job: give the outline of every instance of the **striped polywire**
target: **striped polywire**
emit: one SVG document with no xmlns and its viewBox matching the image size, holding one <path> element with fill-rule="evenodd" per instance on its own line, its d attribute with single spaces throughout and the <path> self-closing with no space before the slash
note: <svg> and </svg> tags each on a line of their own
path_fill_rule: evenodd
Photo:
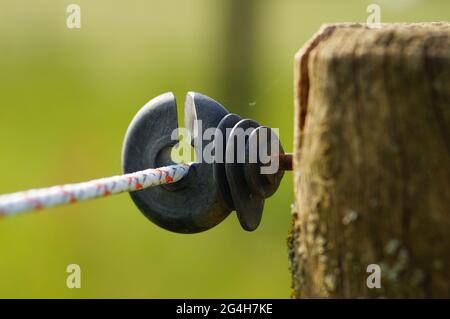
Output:
<svg viewBox="0 0 450 319">
<path fill-rule="evenodd" d="M 123 175 L 98 179 L 80 183 L 55 186 L 47 188 L 35 189 L 9 194 L 0 195 L 0 217 L 7 217 L 26 211 L 37 210 L 65 204 L 73 204 L 78 202 L 107 196 L 124 192 L 131 192 L 162 184 L 167 184 L 176 182 L 183 178 L 189 171 L 190 164 L 178 164 L 157 168 L 153 168 Z"/>
</svg>

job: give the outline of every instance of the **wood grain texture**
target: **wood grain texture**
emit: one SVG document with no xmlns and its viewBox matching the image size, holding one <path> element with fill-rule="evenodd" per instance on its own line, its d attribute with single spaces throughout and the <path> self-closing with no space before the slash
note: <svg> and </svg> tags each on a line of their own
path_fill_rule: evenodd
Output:
<svg viewBox="0 0 450 319">
<path fill-rule="evenodd" d="M 387 24 L 378 29 L 372 29 L 360 24 L 325 25 L 295 57 L 295 96 L 296 128 L 294 151 L 294 173 L 295 203 L 289 246 L 294 297 L 450 297 L 450 23 L 430 23 L 426 24 Z M 369 264 L 379 264 L 382 270 L 381 289 L 370 289 L 365 285 L 368 274 L 366 269 Z"/>
</svg>

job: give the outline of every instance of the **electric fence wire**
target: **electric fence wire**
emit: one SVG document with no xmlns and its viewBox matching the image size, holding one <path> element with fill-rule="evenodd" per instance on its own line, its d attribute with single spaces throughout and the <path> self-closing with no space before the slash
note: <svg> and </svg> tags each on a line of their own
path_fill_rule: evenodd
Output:
<svg viewBox="0 0 450 319">
<path fill-rule="evenodd" d="M 186 176 L 190 168 L 190 164 L 177 164 L 168 166 L 148 169 L 132 173 L 117 176 L 102 178 L 80 183 L 54 186 L 47 188 L 34 189 L 8 194 L 0 195 L 0 218 L 12 216 L 22 212 L 36 210 L 40 210 L 51 207 L 66 204 L 72 204 L 92 199 L 104 197 L 119 193 L 136 191 L 150 187 L 165 184 L 174 183 Z"/>
</svg>

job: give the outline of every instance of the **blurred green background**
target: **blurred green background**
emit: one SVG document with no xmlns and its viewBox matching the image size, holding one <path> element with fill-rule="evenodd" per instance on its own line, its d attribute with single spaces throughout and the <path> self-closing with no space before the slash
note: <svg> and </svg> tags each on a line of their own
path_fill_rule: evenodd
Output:
<svg viewBox="0 0 450 319">
<path fill-rule="evenodd" d="M 77 181 L 121 173 L 121 144 L 128 124 L 138 109 L 150 99 L 166 91 L 174 91 L 182 108 L 185 93 L 190 90 L 201 92 L 218 100 L 230 110 L 269 126 L 279 128 L 285 149 L 291 150 L 293 131 L 293 55 L 324 22 L 366 21 L 368 3 L 381 4 L 383 22 L 450 20 L 450 4 L 448 0 L 323 1 L 211 0 L 107 1 L 1 0 L 0 7 L 0 193 Z M 143 298 L 248 297 L 287 298 L 291 294 L 286 243 L 292 197 L 292 177 L 288 172 L 277 194 L 267 200 L 262 224 L 257 231 L 250 233 L 241 230 L 234 213 L 217 227 L 202 234 L 182 235 L 161 230 L 142 216 L 126 194 L 113 197 L 16 217 L 0 221 L 0 297 L 108 297 Z M 67 289 L 65 268 L 72 263 L 81 265 L 82 289 Z M 81 5 L 81 29 L 68 29 L 66 8 L 71 2 Z"/>
</svg>

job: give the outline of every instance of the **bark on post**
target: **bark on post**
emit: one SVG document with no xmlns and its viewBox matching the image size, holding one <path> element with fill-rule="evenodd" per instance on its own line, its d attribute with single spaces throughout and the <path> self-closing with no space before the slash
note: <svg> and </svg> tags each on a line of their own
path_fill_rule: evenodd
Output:
<svg viewBox="0 0 450 319">
<path fill-rule="evenodd" d="M 450 297 L 450 23 L 430 23 L 426 24 L 387 24 L 376 30 L 360 24 L 327 25 L 296 55 L 295 76 L 295 88 L 296 132 L 294 150 L 294 177 L 295 199 L 294 214 L 289 244 L 294 297 Z M 381 288 L 369 289 L 366 284 L 368 276 L 367 267 L 372 264 L 381 266 Z"/>
</svg>

